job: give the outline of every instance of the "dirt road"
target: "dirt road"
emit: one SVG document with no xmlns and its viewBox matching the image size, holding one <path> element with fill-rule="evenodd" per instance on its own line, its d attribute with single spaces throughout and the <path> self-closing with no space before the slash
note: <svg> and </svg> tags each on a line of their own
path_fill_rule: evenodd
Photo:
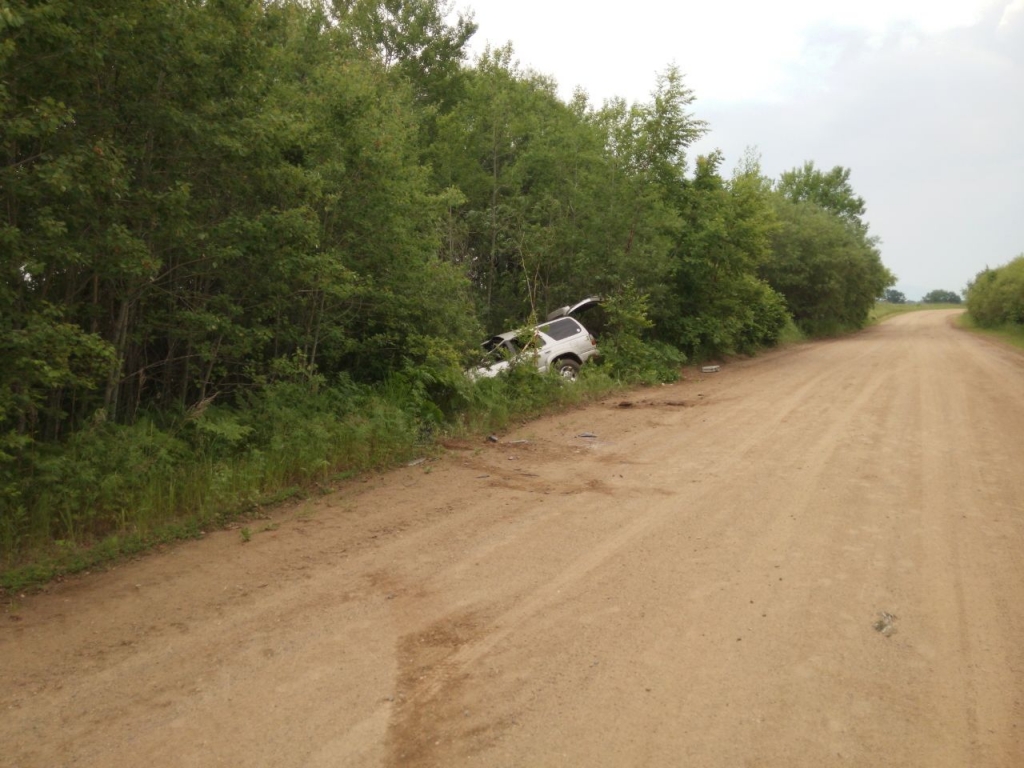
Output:
<svg viewBox="0 0 1024 768">
<path fill-rule="evenodd" d="M 15 601 L 0 613 L 0 764 L 7 766 L 787 766 L 1024 766 L 1024 357 L 953 328 L 949 311 L 906 314 L 849 339 L 800 346 L 528 424 L 495 444 L 453 444 L 443 457 L 364 482 L 253 524 L 251 542 L 230 530 Z"/>
</svg>

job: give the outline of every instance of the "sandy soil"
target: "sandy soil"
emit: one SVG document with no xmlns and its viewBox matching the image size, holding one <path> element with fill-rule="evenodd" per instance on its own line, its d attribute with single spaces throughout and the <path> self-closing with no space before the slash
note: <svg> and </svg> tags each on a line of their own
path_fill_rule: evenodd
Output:
<svg viewBox="0 0 1024 768">
<path fill-rule="evenodd" d="M 443 457 L 368 480 L 252 525 L 252 540 L 243 544 L 238 530 L 218 532 L 104 573 L 78 578 L 14 601 L 0 613 L 0 764 L 7 766 L 870 766 L 1024 766 L 1024 357 L 953 328 L 949 311 L 906 314 L 851 338 L 786 350 L 535 422 L 490 443 L 452 444 Z"/>
</svg>

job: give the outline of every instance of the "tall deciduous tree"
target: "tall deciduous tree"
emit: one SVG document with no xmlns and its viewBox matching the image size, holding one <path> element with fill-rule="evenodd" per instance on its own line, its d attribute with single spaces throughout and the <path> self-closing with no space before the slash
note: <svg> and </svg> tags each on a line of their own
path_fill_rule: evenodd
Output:
<svg viewBox="0 0 1024 768">
<path fill-rule="evenodd" d="M 826 172 L 819 170 L 812 161 L 808 161 L 800 168 L 795 168 L 782 174 L 777 185 L 778 192 L 784 197 L 794 203 L 808 202 L 815 205 L 858 227 L 864 227 L 863 217 L 866 210 L 865 200 L 855 194 L 849 180 L 851 171 L 838 165 Z"/>
<path fill-rule="evenodd" d="M 770 285 L 783 295 L 796 322 L 806 331 L 813 334 L 830 334 L 863 326 L 876 298 L 896 280 L 882 264 L 878 250 L 867 242 L 859 229 L 819 206 L 809 203 L 794 203 L 780 197 L 776 206 L 780 226 L 772 236 L 772 256 L 761 266 L 760 273 Z"/>
</svg>

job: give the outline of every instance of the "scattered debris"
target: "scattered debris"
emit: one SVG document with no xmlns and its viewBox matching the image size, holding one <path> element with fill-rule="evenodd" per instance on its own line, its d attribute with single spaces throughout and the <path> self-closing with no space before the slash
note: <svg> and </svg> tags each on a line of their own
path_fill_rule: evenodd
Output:
<svg viewBox="0 0 1024 768">
<path fill-rule="evenodd" d="M 634 403 L 631 401 L 622 401 L 618 403 L 618 407 L 623 408 L 629 408 L 634 406 Z"/>
<path fill-rule="evenodd" d="M 578 438 L 587 438 L 592 439 L 597 438 L 597 435 L 591 432 L 583 432 L 577 435 Z"/>
<path fill-rule="evenodd" d="M 423 463 L 427 460 L 422 457 L 408 462 L 406 466 L 412 467 Z"/>
<path fill-rule="evenodd" d="M 663 405 L 674 407 L 686 407 L 688 404 L 684 401 L 666 401 Z"/>
<path fill-rule="evenodd" d="M 526 439 L 519 439 L 515 440 L 509 441 L 505 444 L 511 445 L 515 445 L 528 444 L 530 441 Z"/>
<path fill-rule="evenodd" d="M 708 366 L 703 366 L 701 370 L 704 373 L 715 373 L 720 371 L 720 365 L 710 365 Z"/>
<path fill-rule="evenodd" d="M 895 620 L 898 617 L 888 612 L 878 612 L 879 620 L 873 623 L 873 628 L 884 636 L 889 637 L 896 633 Z"/>
<path fill-rule="evenodd" d="M 477 475 L 476 479 L 485 479 L 490 477 L 490 475 L 488 474 Z"/>
<path fill-rule="evenodd" d="M 492 434 L 487 437 L 487 441 L 494 443 L 498 443 L 499 442 L 499 438 L 495 435 Z"/>
</svg>

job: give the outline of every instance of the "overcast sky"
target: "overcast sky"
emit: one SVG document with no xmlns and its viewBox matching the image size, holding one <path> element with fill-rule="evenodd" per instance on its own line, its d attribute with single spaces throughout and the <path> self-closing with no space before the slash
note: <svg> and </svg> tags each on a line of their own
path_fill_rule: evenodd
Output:
<svg viewBox="0 0 1024 768">
<path fill-rule="evenodd" d="M 479 27 L 472 49 L 512 42 L 522 66 L 554 77 L 564 99 L 578 86 L 586 90 L 595 106 L 616 95 L 631 101 L 647 100 L 660 70 L 677 63 L 697 97 L 695 115 L 710 122 L 710 133 L 690 154 L 722 149 L 729 170 L 749 146 L 759 151 L 764 172 L 773 177 L 810 159 L 825 170 L 839 164 L 850 169 L 854 190 L 865 199 L 871 232 L 880 238 L 883 261 L 898 276 L 897 288 L 914 300 L 933 289 L 961 291 L 980 269 L 1002 265 L 1024 251 L 1024 0 L 773 0 L 721 0 L 716 3 L 659 3 L 649 0 L 614 3 L 582 3 L 553 0 L 457 0 L 457 8 L 472 10 Z"/>
</svg>

